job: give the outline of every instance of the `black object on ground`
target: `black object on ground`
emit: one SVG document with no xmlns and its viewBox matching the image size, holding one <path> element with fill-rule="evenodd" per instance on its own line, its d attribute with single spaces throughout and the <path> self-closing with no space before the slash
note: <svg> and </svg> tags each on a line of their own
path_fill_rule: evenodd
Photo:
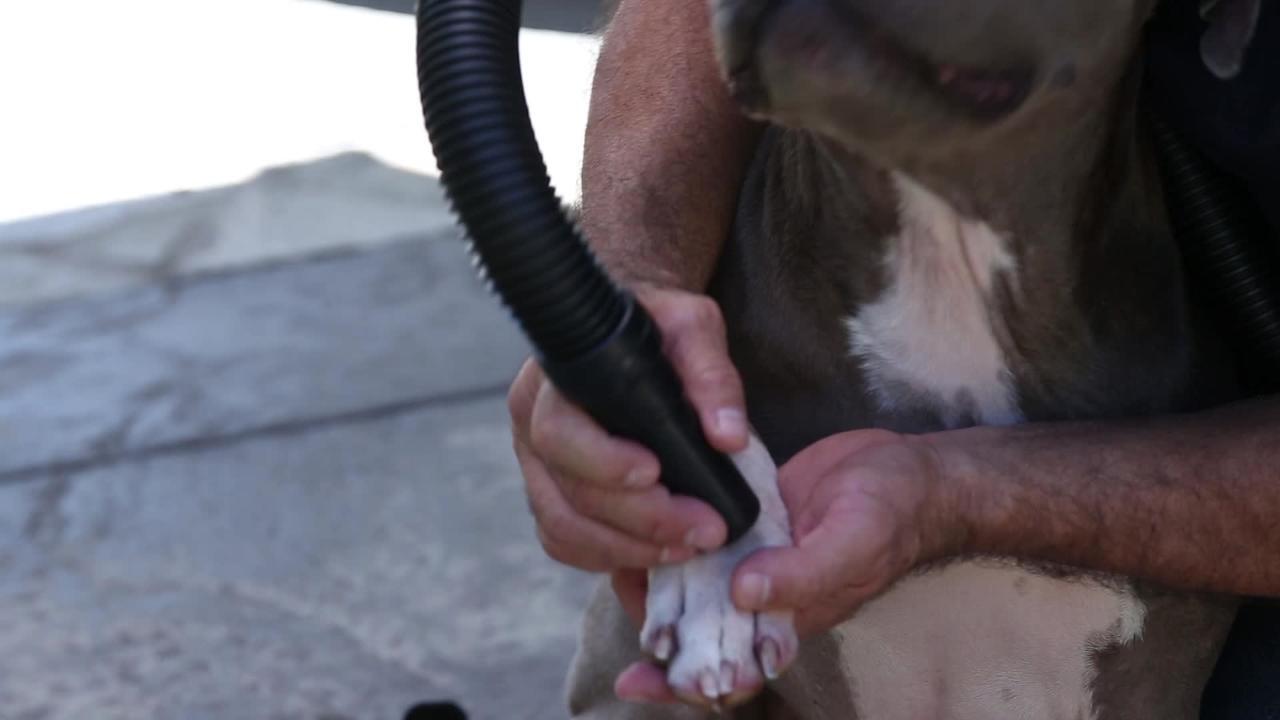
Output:
<svg viewBox="0 0 1280 720">
<path fill-rule="evenodd" d="M 418 704 L 408 710 L 405 715 L 403 720 L 467 720 L 466 714 L 455 704 L 451 702 L 433 702 Z"/>
</svg>

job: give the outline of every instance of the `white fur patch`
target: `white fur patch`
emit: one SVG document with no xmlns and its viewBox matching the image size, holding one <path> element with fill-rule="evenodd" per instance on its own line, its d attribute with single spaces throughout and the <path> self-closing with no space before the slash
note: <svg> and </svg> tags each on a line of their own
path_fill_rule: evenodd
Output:
<svg viewBox="0 0 1280 720">
<path fill-rule="evenodd" d="M 997 563 L 966 562 L 902 580 L 838 628 L 843 667 L 853 683 L 859 716 L 879 720 L 1026 718 L 1040 720 L 1092 720 L 1095 716 L 1091 685 L 1096 673 L 1092 653 L 1105 647 L 1133 642 L 1140 635 L 1146 608 L 1130 591 L 1114 589 L 1088 580 L 1061 581 Z"/>
<path fill-rule="evenodd" d="M 1022 421 L 1005 358 L 993 331 L 990 298 L 995 277 L 1012 270 L 1016 264 L 1003 239 L 985 223 L 964 218 L 943 200 L 905 176 L 895 173 L 893 178 L 900 195 L 900 236 L 891 240 L 886 260 L 890 283 L 882 296 L 848 320 L 851 351 L 863 362 L 869 388 L 886 410 L 892 410 L 909 395 L 932 406 L 949 427 L 968 422 L 989 425 L 1013 424 Z"/>
</svg>

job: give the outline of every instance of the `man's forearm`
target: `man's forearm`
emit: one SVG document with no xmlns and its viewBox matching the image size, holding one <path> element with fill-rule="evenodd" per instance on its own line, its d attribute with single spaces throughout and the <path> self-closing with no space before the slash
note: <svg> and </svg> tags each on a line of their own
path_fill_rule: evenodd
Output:
<svg viewBox="0 0 1280 720">
<path fill-rule="evenodd" d="M 702 0 L 622 0 L 604 39 L 596 72 L 584 151 L 582 223 L 604 263 L 625 281 L 648 281 L 694 290 L 704 290 L 730 227 L 738 190 L 759 131 L 735 109 L 718 75 L 711 44 L 708 12 Z"/>
<path fill-rule="evenodd" d="M 967 553 L 998 554 L 1055 562 L 1143 578 L 1171 587 L 1280 598 L 1280 396 L 1193 414 L 1138 421 L 980 428 L 938 434 L 930 438 L 940 451 L 954 507 L 966 528 L 957 542 Z"/>
</svg>

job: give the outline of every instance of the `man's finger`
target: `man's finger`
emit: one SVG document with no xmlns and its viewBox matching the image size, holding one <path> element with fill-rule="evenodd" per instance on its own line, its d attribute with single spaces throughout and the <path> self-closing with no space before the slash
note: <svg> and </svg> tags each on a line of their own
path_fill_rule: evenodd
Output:
<svg viewBox="0 0 1280 720">
<path fill-rule="evenodd" d="M 688 296 L 680 302 L 661 308 L 659 322 L 664 331 L 665 351 L 683 382 L 686 394 L 698 412 L 706 435 L 712 445 L 724 452 L 735 452 L 745 448 L 748 438 L 748 426 L 742 381 L 729 356 L 724 322 L 718 306 L 710 297 Z"/>
<path fill-rule="evenodd" d="M 536 519 L 539 539 L 548 555 L 558 562 L 591 572 L 605 572 L 623 568 L 646 568 L 669 562 L 680 562 L 692 556 L 693 550 L 682 547 L 665 547 L 636 540 L 617 530 L 581 515 L 568 504 L 548 472 L 527 447 L 517 443 L 516 450 L 525 478 L 530 508 Z"/>
<path fill-rule="evenodd" d="M 667 683 L 665 672 L 662 668 L 647 662 L 639 662 L 630 666 L 619 675 L 614 686 L 615 693 L 619 698 L 631 702 L 651 704 L 670 704 L 680 702 Z"/>
<path fill-rule="evenodd" d="M 728 533 L 723 520 L 707 503 L 689 497 L 673 495 L 663 487 L 656 486 L 648 490 L 625 492 L 605 490 L 584 481 L 563 483 L 562 489 L 570 505 L 579 513 L 620 531 L 640 541 L 668 547 L 686 547 L 709 551 L 721 547 Z"/>
<path fill-rule="evenodd" d="M 529 445 L 535 450 L 542 461 L 556 471 L 605 487 L 617 489 L 636 489 L 656 485 L 660 469 L 656 457 L 642 446 L 610 435 L 588 415 L 561 395 L 550 383 L 544 383 L 538 392 L 533 406 Z"/>
<path fill-rule="evenodd" d="M 834 528 L 837 523 L 827 522 L 821 524 L 794 547 L 764 549 L 747 558 L 735 571 L 731 595 L 736 606 L 745 610 L 777 610 L 800 609 L 816 604 L 832 602 L 838 594 L 842 600 L 859 597 L 862 587 L 848 579 L 863 577 L 862 569 L 849 567 L 857 559 L 849 557 L 850 535 Z"/>
<path fill-rule="evenodd" d="M 611 585 L 624 611 L 637 627 L 643 626 L 645 617 L 645 605 L 648 583 L 646 570 L 624 569 L 611 573 Z"/>
</svg>

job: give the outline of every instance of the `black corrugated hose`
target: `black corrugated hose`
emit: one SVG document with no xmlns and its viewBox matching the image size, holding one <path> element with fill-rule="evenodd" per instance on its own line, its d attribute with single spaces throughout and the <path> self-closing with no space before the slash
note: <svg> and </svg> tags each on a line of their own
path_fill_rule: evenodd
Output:
<svg viewBox="0 0 1280 720">
<path fill-rule="evenodd" d="M 662 483 L 676 493 L 697 497 L 709 503 L 726 521 L 731 541 L 752 527 L 759 512 L 758 500 L 730 460 L 707 444 L 696 414 L 684 396 L 682 385 L 663 354 L 659 332 L 642 307 L 610 281 L 565 213 L 551 186 L 530 124 L 519 63 L 520 0 L 420 0 L 417 12 L 417 64 L 426 127 L 437 158 L 447 196 L 469 234 L 478 264 L 532 343 L 543 368 L 556 387 L 614 434 L 634 439 L 654 451 L 662 466 Z"/>
<path fill-rule="evenodd" d="M 1168 210 L 1174 231 L 1192 275 L 1200 281 L 1231 330 L 1235 344 L 1259 389 L 1273 390 L 1280 386 L 1280 280 L 1276 270 L 1276 249 L 1280 242 L 1273 238 L 1264 217 L 1239 185 L 1180 137 L 1174 129 L 1157 117 L 1151 117 Z"/>
</svg>

